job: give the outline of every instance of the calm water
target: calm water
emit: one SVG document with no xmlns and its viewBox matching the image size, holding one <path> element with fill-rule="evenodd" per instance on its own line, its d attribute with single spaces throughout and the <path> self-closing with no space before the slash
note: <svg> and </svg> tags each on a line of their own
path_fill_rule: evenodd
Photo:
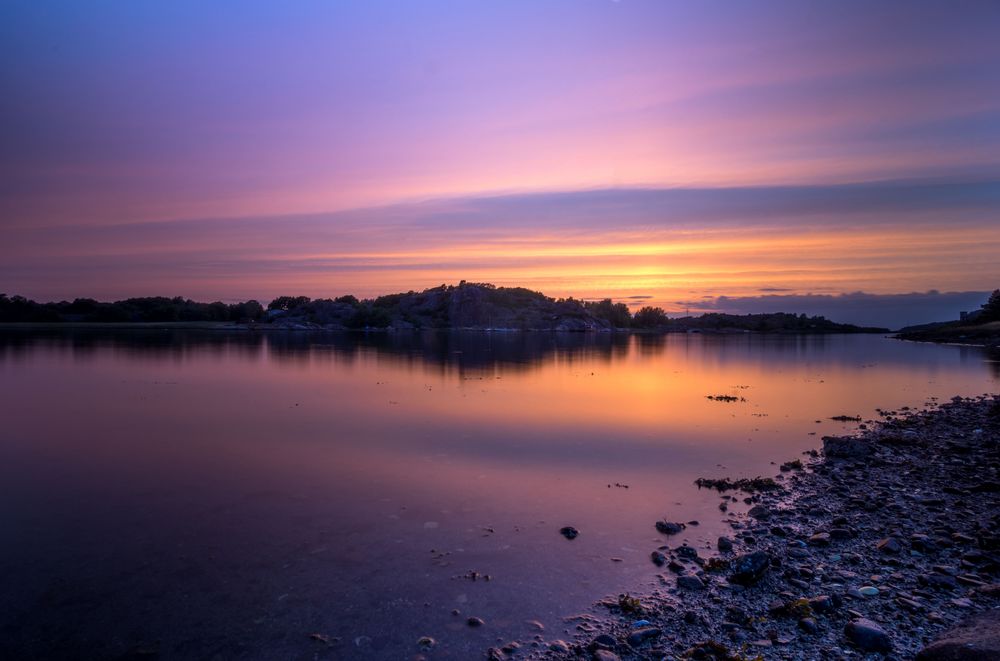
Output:
<svg viewBox="0 0 1000 661">
<path fill-rule="evenodd" d="M 714 494 L 693 487 L 695 477 L 774 475 L 775 465 L 819 444 L 820 436 L 852 428 L 827 419 L 840 414 L 875 416 L 875 407 L 919 406 L 930 399 L 998 391 L 1000 367 L 979 349 L 911 344 L 874 336 L 757 337 L 684 335 L 628 337 L 541 334 L 309 335 L 240 335 L 172 332 L 77 333 L 48 335 L 0 334 L 0 536 L 0 658 L 115 658 L 158 651 L 160 658 L 407 659 L 417 655 L 416 638 L 427 634 L 440 641 L 429 659 L 474 659 L 497 640 L 531 636 L 530 619 L 545 624 L 547 638 L 567 637 L 564 619 L 605 595 L 651 587 L 656 573 L 647 554 L 666 540 L 652 528 L 656 518 L 702 521 L 680 537 L 703 546 L 726 529 Z M 743 397 L 746 402 L 724 403 L 705 399 L 718 393 Z M 557 533 L 566 524 L 582 531 L 572 543 Z M 309 638 L 312 632 L 342 640 L 330 647 Z M 463 624 L 473 614 L 487 623 L 476 630 Z M 469 570 L 491 575 L 491 581 L 462 578 Z"/>
</svg>

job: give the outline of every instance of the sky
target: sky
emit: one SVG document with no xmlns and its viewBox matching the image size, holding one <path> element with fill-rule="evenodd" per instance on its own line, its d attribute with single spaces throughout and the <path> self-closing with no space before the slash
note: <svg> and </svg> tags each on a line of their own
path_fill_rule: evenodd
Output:
<svg viewBox="0 0 1000 661">
<path fill-rule="evenodd" d="M 369 296 L 468 280 L 529 287 L 553 295 L 659 305 L 671 312 L 801 310 L 864 324 L 891 317 L 912 324 L 956 316 L 1000 285 L 1000 20 L 996 2 L 691 3 L 594 0 L 506 2 L 10 2 L 0 4 L 0 291 L 43 300 L 161 295 L 228 301 L 288 294 Z"/>
</svg>

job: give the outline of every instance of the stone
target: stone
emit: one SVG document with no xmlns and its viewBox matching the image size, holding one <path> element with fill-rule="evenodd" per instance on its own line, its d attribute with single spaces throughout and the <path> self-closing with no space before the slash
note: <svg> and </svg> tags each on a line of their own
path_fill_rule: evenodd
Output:
<svg viewBox="0 0 1000 661">
<path fill-rule="evenodd" d="M 601 634 L 593 639 L 588 646 L 588 649 L 592 651 L 601 650 L 614 650 L 617 646 L 617 642 L 614 637 L 607 634 Z"/>
<path fill-rule="evenodd" d="M 935 640 L 916 655 L 916 661 L 967 661 L 991 659 L 1000 659 L 1000 609 L 993 609 L 974 615 L 963 620 L 953 628 L 942 633 Z"/>
<path fill-rule="evenodd" d="M 823 444 L 823 452 L 827 457 L 842 458 L 858 458 L 865 457 L 873 453 L 874 447 L 871 443 L 861 438 L 846 436 L 825 436 L 822 438 Z"/>
<path fill-rule="evenodd" d="M 629 645 L 633 647 L 637 647 L 641 645 L 647 640 L 659 637 L 662 632 L 658 627 L 646 626 L 635 630 L 629 634 L 628 639 Z"/>
<path fill-rule="evenodd" d="M 808 540 L 808 544 L 815 546 L 825 546 L 829 545 L 831 537 L 829 533 L 821 532 L 810 536 Z"/>
<path fill-rule="evenodd" d="M 766 520 L 770 517 L 772 513 L 770 509 L 763 505 L 757 504 L 748 511 L 748 516 L 761 520 Z"/>
<path fill-rule="evenodd" d="M 663 534 L 672 535 L 677 534 L 684 530 L 685 526 L 684 524 L 680 523 L 664 521 L 657 521 L 655 524 L 656 530 Z"/>
<path fill-rule="evenodd" d="M 706 587 L 701 579 L 693 575 L 683 575 L 677 577 L 677 586 L 682 589 L 687 590 L 702 590 Z"/>
<path fill-rule="evenodd" d="M 616 654 L 608 650 L 601 649 L 593 650 L 591 657 L 592 661 L 620 661 L 620 657 Z"/>
<path fill-rule="evenodd" d="M 757 551 L 752 553 L 743 555 L 736 558 L 732 564 L 733 572 L 729 578 L 729 582 L 747 586 L 755 584 L 760 581 L 770 568 L 771 558 L 767 552 L 763 551 Z"/>
<path fill-rule="evenodd" d="M 579 534 L 578 530 L 571 526 L 562 527 L 559 532 L 567 539 L 571 540 L 575 539 Z"/>
<path fill-rule="evenodd" d="M 892 642 L 887 633 L 876 623 L 866 618 L 857 618 L 850 621 L 845 627 L 844 633 L 850 642 L 863 651 L 889 653 L 892 649 Z"/>
<path fill-rule="evenodd" d="M 653 563 L 658 566 L 662 566 L 667 563 L 667 558 L 662 552 L 658 551 L 653 551 L 650 556 Z"/>
<path fill-rule="evenodd" d="M 508 661 L 509 657 L 501 650 L 492 647 L 487 650 L 486 657 L 487 661 Z"/>
<path fill-rule="evenodd" d="M 685 559 L 694 560 L 698 558 L 698 554 L 697 550 L 690 546 L 685 544 L 675 549 L 678 556 Z"/>
<path fill-rule="evenodd" d="M 469 617 L 466 624 L 470 627 L 478 627 L 484 625 L 484 620 L 478 617 Z"/>
<path fill-rule="evenodd" d="M 902 546 L 899 541 L 892 537 L 888 537 L 877 542 L 876 547 L 878 550 L 884 553 L 897 554 L 902 551 Z"/>
<path fill-rule="evenodd" d="M 863 586 L 858 589 L 859 593 L 864 596 L 876 596 L 880 593 L 877 587 L 871 586 Z"/>
<path fill-rule="evenodd" d="M 821 595 L 809 599 L 809 606 L 815 611 L 819 613 L 826 613 L 835 610 L 835 604 L 833 598 L 827 595 Z"/>
<path fill-rule="evenodd" d="M 798 621 L 798 627 L 802 630 L 807 633 L 813 634 L 818 631 L 818 626 L 816 620 L 812 618 L 803 618 Z"/>
<path fill-rule="evenodd" d="M 727 552 L 733 550 L 733 542 L 728 538 L 723 536 L 718 538 L 717 543 L 717 547 L 720 552 Z"/>
</svg>

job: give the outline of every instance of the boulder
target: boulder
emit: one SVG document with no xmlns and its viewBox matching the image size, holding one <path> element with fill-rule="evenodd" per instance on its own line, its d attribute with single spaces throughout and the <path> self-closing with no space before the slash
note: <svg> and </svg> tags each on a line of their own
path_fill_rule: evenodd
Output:
<svg viewBox="0 0 1000 661">
<path fill-rule="evenodd" d="M 855 646 L 864 651 L 888 653 L 892 650 L 892 642 L 887 633 L 876 623 L 866 618 L 857 618 L 850 621 L 845 627 L 845 635 Z"/>
<path fill-rule="evenodd" d="M 951 629 L 940 634 L 935 641 L 920 651 L 916 657 L 916 661 L 969 661 L 985 659 L 1000 659 L 1000 609 L 993 609 L 967 618 Z"/>
<path fill-rule="evenodd" d="M 677 578 L 677 587 L 686 590 L 701 590 L 705 588 L 705 585 L 701 579 L 696 576 L 690 575 L 682 575 Z"/>
<path fill-rule="evenodd" d="M 771 561 L 770 555 L 764 551 L 757 551 L 752 553 L 739 556 L 732 563 L 733 571 L 729 578 L 729 582 L 747 586 L 752 585 L 760 581 L 769 569 Z"/>
</svg>

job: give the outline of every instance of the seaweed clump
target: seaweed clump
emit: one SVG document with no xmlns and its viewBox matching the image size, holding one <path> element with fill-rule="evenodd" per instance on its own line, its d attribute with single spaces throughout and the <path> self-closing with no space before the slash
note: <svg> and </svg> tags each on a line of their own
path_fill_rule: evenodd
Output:
<svg viewBox="0 0 1000 661">
<path fill-rule="evenodd" d="M 743 478 L 735 480 L 728 478 L 720 478 L 718 479 L 701 477 L 694 482 L 700 488 L 706 488 L 713 489 L 723 492 L 733 490 L 739 490 L 750 493 L 757 492 L 761 492 L 780 491 L 784 488 L 772 478 L 767 477 Z"/>
<path fill-rule="evenodd" d="M 782 472 L 797 471 L 803 470 L 804 466 L 802 461 L 799 459 L 795 459 L 781 464 L 780 469 Z"/>
<path fill-rule="evenodd" d="M 639 614 L 643 612 L 643 608 L 641 602 L 636 597 L 631 597 L 627 592 L 618 596 L 618 606 L 623 613 L 630 614 Z"/>
<path fill-rule="evenodd" d="M 706 398 L 713 401 L 726 402 L 746 402 L 745 398 L 741 396 L 723 395 L 707 395 Z"/>
</svg>

